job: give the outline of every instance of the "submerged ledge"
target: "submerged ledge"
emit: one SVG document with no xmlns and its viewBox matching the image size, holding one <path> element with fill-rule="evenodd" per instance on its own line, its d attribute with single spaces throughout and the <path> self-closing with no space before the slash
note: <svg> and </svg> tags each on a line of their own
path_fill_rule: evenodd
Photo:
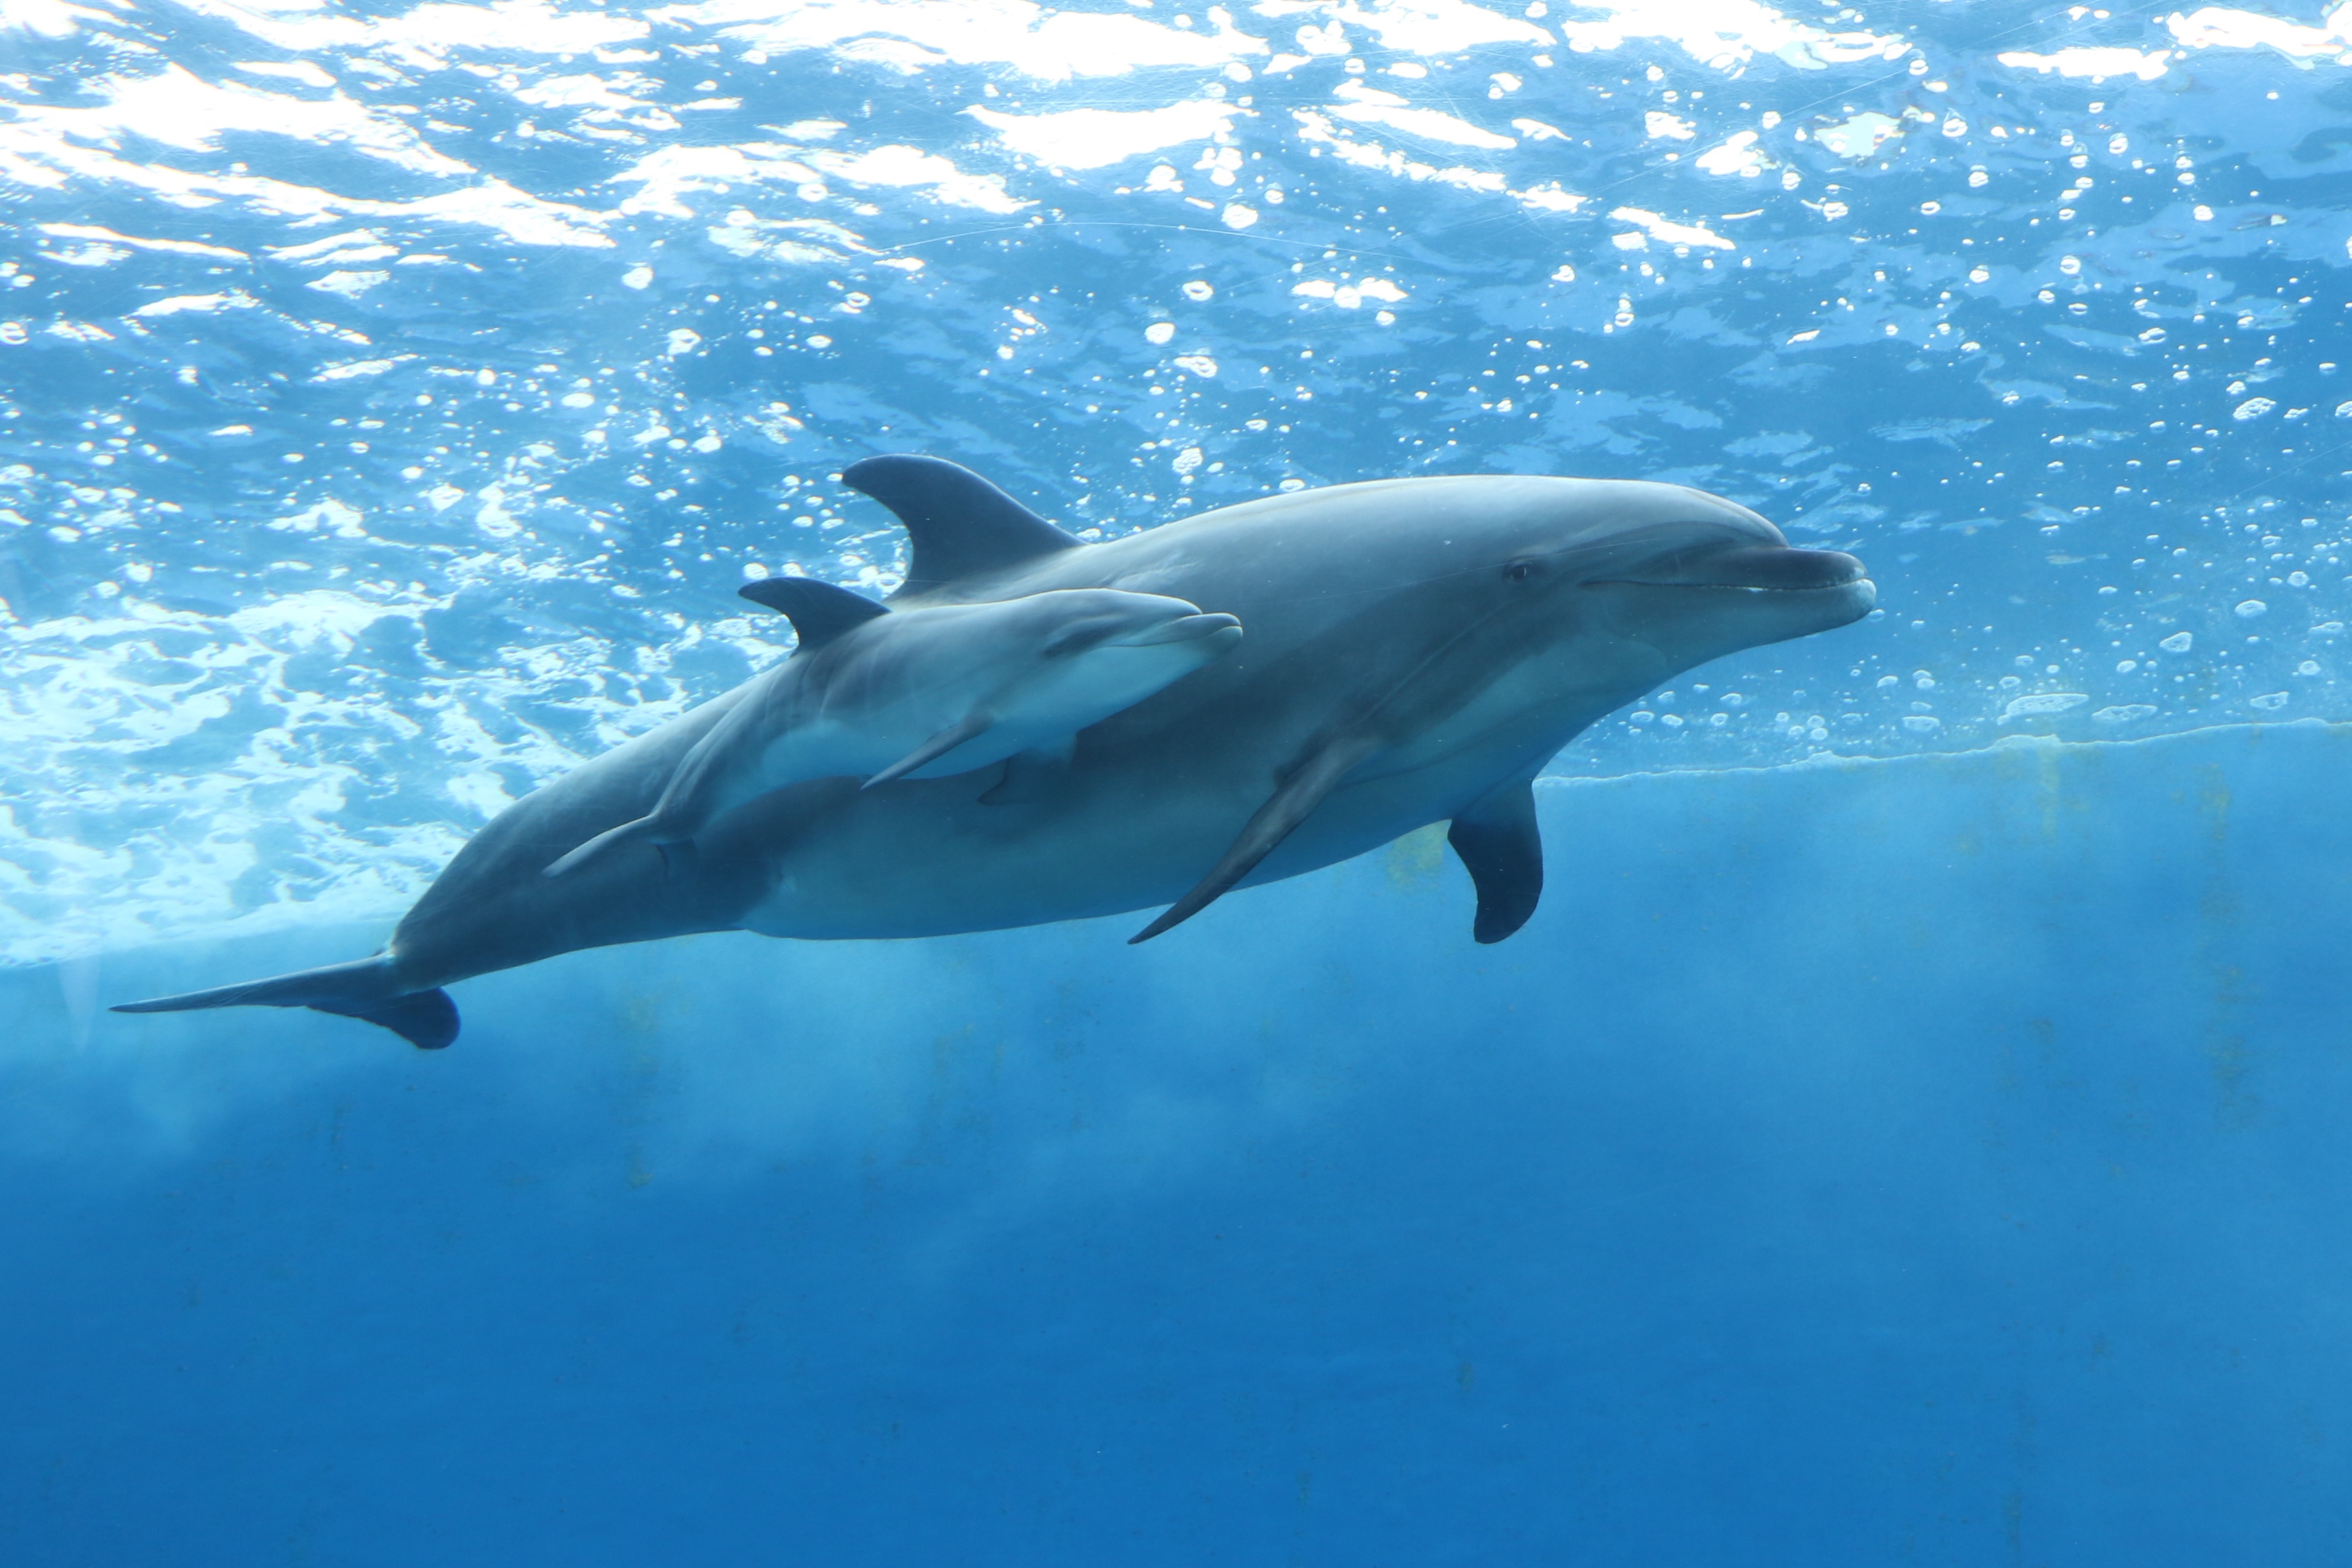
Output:
<svg viewBox="0 0 2352 1568">
<path fill-rule="evenodd" d="M 2216 746 L 2251 750 L 2282 738 L 2352 741 L 2352 722 L 2303 718 L 2277 722 L 2233 722 L 2143 737 L 2081 740 L 2020 733 L 1977 749 L 1881 756 L 1823 752 L 1798 761 L 1778 763 L 1653 770 L 1601 775 L 1541 775 L 1536 782 L 1539 801 L 1549 808 L 1570 809 L 1572 801 L 1668 785 L 1687 790 L 1718 779 L 1748 784 L 1847 777 L 1899 784 L 1915 769 L 1942 772 L 2035 760 L 2039 771 L 2101 759 L 2153 757 L 2172 751 Z M 86 965 L 98 957 L 192 949 L 215 944 L 243 946 L 296 938 L 290 945 L 310 950 L 320 932 L 368 933 L 377 942 L 415 900 L 408 897 L 372 903 L 329 896 L 303 904 L 271 904 L 230 922 L 164 931 L 129 941 L 98 936 L 68 952 L 18 958 L 0 954 L 0 975 Z M 1433 862 L 1443 847 L 1443 834 L 1433 824 L 1347 862 L 1292 880 L 1293 885 L 1340 875 L 1349 866 Z M 361 956 L 346 941 L 342 956 Z M 1562 842 L 1557 832 L 1550 838 L 1555 854 Z"/>
<path fill-rule="evenodd" d="M 2174 743 L 2217 736 L 2242 736 L 2258 742 L 2263 735 L 2280 732 L 2326 732 L 2341 738 L 2352 736 L 2352 721 L 2306 717 L 2277 721 L 2233 721 L 2133 737 L 2104 737 L 2078 741 L 2048 734 L 2018 733 L 2003 737 L 1985 746 L 1885 755 L 1822 752 L 1786 763 L 1641 770 L 1610 774 L 1539 774 L 1535 783 L 1539 790 L 1613 785 L 1634 780 L 1685 779 L 1702 776 L 1769 775 L 1912 765 L 1943 765 L 1964 760 L 2048 752 L 2078 753 L 2160 748 Z"/>
</svg>

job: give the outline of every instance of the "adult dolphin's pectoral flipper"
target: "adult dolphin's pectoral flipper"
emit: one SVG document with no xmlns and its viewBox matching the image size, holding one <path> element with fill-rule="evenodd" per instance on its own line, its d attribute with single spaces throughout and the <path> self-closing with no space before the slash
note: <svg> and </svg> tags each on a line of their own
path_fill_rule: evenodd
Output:
<svg viewBox="0 0 2352 1568">
<path fill-rule="evenodd" d="M 1522 779 L 1498 788 L 1453 817 L 1447 839 L 1470 875 L 1478 895 L 1473 938 L 1481 944 L 1497 943 L 1518 931 L 1536 910 L 1543 886 L 1542 846 L 1530 781 Z"/>
<path fill-rule="evenodd" d="M 1272 796 L 1255 813 L 1234 842 L 1206 877 L 1150 924 L 1128 941 L 1130 945 L 1151 939 L 1196 914 L 1237 884 L 1303 822 L 1349 772 L 1380 748 L 1382 742 L 1376 734 L 1352 733 L 1323 741 L 1293 769 Z"/>
<path fill-rule="evenodd" d="M 625 845 L 647 840 L 664 851 L 667 861 L 667 847 L 691 837 L 669 830 L 681 781 L 691 781 L 703 770 L 715 748 L 722 750 L 732 743 L 737 733 L 747 727 L 747 710 L 754 705 L 745 702 L 730 712 L 686 754 L 654 806 L 647 814 L 603 831 L 559 857 L 541 869 L 542 878 L 552 879 L 565 876 Z"/>
<path fill-rule="evenodd" d="M 1361 660 L 1355 691 L 1342 708 L 1356 716 L 1339 720 L 1313 742 L 1207 877 L 1129 942 L 1147 941 L 1188 919 L 1237 884 L 1303 822 L 1353 769 L 1386 747 L 1409 743 L 1497 678 L 1492 647 L 1511 642 L 1517 632 L 1510 619 L 1489 609 L 1463 605 L 1459 614 L 1437 616 L 1442 630 L 1433 641 L 1391 637 Z M 1393 601 L 1369 606 L 1359 614 L 1354 624 L 1388 622 L 1397 607 Z"/>
</svg>

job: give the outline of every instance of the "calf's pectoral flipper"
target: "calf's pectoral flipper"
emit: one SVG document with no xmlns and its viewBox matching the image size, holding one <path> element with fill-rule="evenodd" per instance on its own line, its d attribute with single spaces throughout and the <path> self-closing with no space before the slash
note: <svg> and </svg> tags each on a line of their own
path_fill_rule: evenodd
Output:
<svg viewBox="0 0 2352 1568">
<path fill-rule="evenodd" d="M 994 723 L 994 716 L 983 710 L 976 710 L 938 732 L 900 759 L 868 777 L 861 787 L 868 789 L 908 774 L 986 731 Z"/>
<path fill-rule="evenodd" d="M 1515 933 L 1537 910 L 1543 883 L 1542 847 L 1530 782 L 1523 778 L 1492 792 L 1453 818 L 1447 838 L 1474 881 L 1478 900 L 1474 926 L 1474 941 L 1483 944 L 1497 942 Z"/>
<path fill-rule="evenodd" d="M 1324 742 L 1307 755 L 1252 817 L 1219 862 L 1194 888 L 1129 942 L 1130 945 L 1153 938 L 1190 918 L 1234 887 L 1294 831 L 1349 771 L 1378 749 L 1381 742 L 1377 735 L 1353 733 Z"/>
<path fill-rule="evenodd" d="M 756 703 L 735 708 L 686 755 L 667 783 L 651 813 L 604 831 L 562 855 L 542 869 L 543 877 L 558 878 L 626 843 L 649 838 L 658 848 L 687 840 L 701 821 L 697 816 L 689 827 L 681 819 L 693 814 L 686 807 L 708 767 L 739 740 L 756 715 Z M 740 597 L 787 616 L 795 629 L 797 654 L 821 648 L 873 619 L 889 615 L 887 607 L 833 584 L 809 578 L 771 577 L 746 584 L 737 590 Z"/>
</svg>

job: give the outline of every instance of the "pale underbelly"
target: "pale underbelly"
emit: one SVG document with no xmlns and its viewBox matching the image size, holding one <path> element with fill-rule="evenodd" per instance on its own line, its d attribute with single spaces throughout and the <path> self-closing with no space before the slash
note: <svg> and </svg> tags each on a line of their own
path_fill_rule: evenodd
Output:
<svg viewBox="0 0 2352 1568">
<path fill-rule="evenodd" d="M 976 805 L 968 778 L 929 784 L 937 804 L 921 811 L 911 793 L 889 803 L 847 800 L 777 858 L 772 883 L 741 920 L 743 928 L 762 934 L 819 940 L 913 937 L 1003 929 L 1157 908 L 1176 900 L 1209 870 L 1263 801 L 1263 784 L 1196 790 L 1119 802 L 1108 789 L 1069 807 L 992 807 Z M 1297 876 L 1344 860 L 1458 811 L 1528 763 L 1519 754 L 1495 749 L 1356 782 L 1336 791 L 1241 884 L 1244 888 Z"/>
</svg>

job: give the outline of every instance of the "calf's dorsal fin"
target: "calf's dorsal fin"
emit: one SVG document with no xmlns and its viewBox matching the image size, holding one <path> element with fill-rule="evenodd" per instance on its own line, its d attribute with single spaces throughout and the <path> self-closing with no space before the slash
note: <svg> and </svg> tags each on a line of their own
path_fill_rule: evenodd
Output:
<svg viewBox="0 0 2352 1568">
<path fill-rule="evenodd" d="M 789 617 L 803 649 L 817 648 L 869 620 L 888 613 L 887 606 L 835 585 L 810 578 L 772 577 L 746 584 L 738 590 L 742 597 Z"/>
<path fill-rule="evenodd" d="M 843 482 L 880 502 L 897 516 L 911 538 L 910 563 L 902 595 L 921 593 L 969 576 L 1008 569 L 1085 542 L 1043 519 L 979 475 L 946 460 L 919 455 L 890 455 L 864 459 L 843 471 Z"/>
</svg>

